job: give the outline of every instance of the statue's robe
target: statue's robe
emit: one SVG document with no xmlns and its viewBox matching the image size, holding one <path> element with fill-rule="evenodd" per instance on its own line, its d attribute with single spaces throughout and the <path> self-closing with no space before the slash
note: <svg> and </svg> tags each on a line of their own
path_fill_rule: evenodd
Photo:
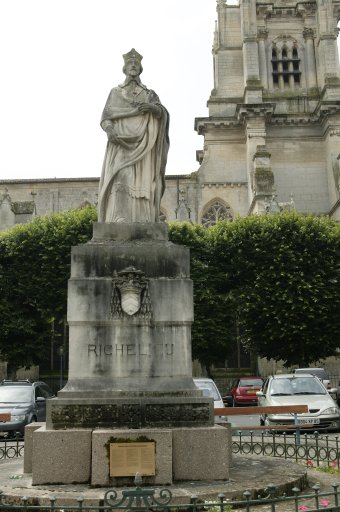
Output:
<svg viewBox="0 0 340 512">
<path fill-rule="evenodd" d="M 110 124 L 116 135 L 129 146 L 127 148 L 115 142 L 108 141 L 103 165 L 99 188 L 98 207 L 98 222 L 159 222 L 160 201 L 164 191 L 165 181 L 165 169 L 169 144 L 168 130 L 169 124 L 169 114 L 161 104 L 155 92 L 140 84 L 134 91 L 133 95 L 127 87 L 121 86 L 112 89 L 110 93 L 102 115 L 101 126 L 105 131 Z M 141 113 L 137 107 L 137 103 L 152 103 L 158 106 L 161 111 L 160 118 L 150 113 Z"/>
</svg>

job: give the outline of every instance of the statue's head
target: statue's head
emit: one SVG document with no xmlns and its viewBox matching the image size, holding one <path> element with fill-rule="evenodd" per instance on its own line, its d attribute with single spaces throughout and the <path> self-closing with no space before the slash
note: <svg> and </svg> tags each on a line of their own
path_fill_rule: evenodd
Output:
<svg viewBox="0 0 340 512">
<path fill-rule="evenodd" d="M 123 71 L 125 75 L 130 76 L 138 76 L 142 73 L 143 69 L 141 63 L 143 56 L 138 53 L 133 47 L 129 52 L 123 55 L 124 63 Z"/>
</svg>

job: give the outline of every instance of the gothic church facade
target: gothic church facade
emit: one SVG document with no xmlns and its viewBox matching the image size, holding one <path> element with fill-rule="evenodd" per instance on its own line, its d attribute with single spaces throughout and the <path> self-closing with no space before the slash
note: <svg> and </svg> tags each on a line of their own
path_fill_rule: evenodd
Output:
<svg viewBox="0 0 340 512">
<path fill-rule="evenodd" d="M 203 149 L 197 152 L 198 170 L 190 174 L 168 175 L 166 179 L 167 187 L 161 203 L 162 220 L 185 220 L 210 225 L 222 218 L 231 220 L 237 216 L 288 209 L 328 216 L 340 221 L 340 69 L 337 42 L 337 24 L 340 17 L 340 0 L 240 0 L 239 5 L 229 5 L 223 0 L 217 0 L 217 19 L 213 43 L 214 87 L 208 100 L 209 116 L 195 119 L 195 130 L 204 137 Z M 76 208 L 88 203 L 96 204 L 99 178 L 28 180 L 0 180 L 0 230 L 18 223 L 30 221 L 34 216 Z"/>
</svg>

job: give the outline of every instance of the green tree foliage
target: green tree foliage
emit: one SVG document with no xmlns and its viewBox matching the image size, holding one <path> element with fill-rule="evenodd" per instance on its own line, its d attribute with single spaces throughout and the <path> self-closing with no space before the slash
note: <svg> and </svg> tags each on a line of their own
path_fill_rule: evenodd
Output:
<svg viewBox="0 0 340 512">
<path fill-rule="evenodd" d="M 0 349 L 1 357 L 9 362 L 10 366 L 15 367 L 40 363 L 48 355 L 52 324 L 62 321 L 66 314 L 67 298 L 67 283 L 70 273 L 70 252 L 71 246 L 84 243 L 91 238 L 93 221 L 97 218 L 95 208 L 85 208 L 61 214 L 35 218 L 32 223 L 17 226 L 0 234 Z"/>
<path fill-rule="evenodd" d="M 192 353 L 194 359 L 198 359 L 209 370 L 210 365 L 226 359 L 228 345 L 235 339 L 235 331 L 233 321 L 226 306 L 226 297 L 217 293 L 219 274 L 214 268 L 214 257 L 212 250 L 210 231 L 200 225 L 193 225 L 186 222 L 169 224 L 169 238 L 173 243 L 184 244 L 190 248 L 190 272 L 194 285 L 194 315 L 195 319 L 192 329 Z"/>
<path fill-rule="evenodd" d="M 285 361 L 288 365 L 309 363 L 335 353 L 340 340 L 340 226 L 325 218 L 317 218 L 292 214 L 257 216 L 237 219 L 233 222 L 222 222 L 209 229 L 187 223 L 170 224 L 170 241 L 186 245 L 191 249 L 191 277 L 194 283 L 194 306 L 195 320 L 192 330 L 193 356 L 206 365 L 227 359 L 238 332 L 244 345 L 261 356 Z M 70 246 L 86 243 L 92 237 L 92 223 L 97 218 L 94 207 L 60 214 L 37 218 L 32 223 L 19 226 L 0 234 L 0 354 L 14 366 L 38 364 L 49 354 L 52 324 L 64 320 L 67 304 L 67 281 L 70 275 Z"/>
<path fill-rule="evenodd" d="M 325 357 L 335 354 L 340 342 L 340 226 L 326 218 L 318 218 L 290 213 L 291 214 L 246 217 L 231 223 L 221 222 L 210 230 L 215 262 L 219 262 L 221 271 L 218 286 L 218 293 L 225 296 L 238 321 L 243 343 L 250 350 L 254 350 L 259 356 L 285 361 L 286 365 L 307 364 Z"/>
</svg>

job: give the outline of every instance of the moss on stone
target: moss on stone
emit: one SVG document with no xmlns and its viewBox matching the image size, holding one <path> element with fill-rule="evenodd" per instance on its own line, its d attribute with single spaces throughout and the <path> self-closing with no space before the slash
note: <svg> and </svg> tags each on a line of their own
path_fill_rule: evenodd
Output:
<svg viewBox="0 0 340 512">
<path fill-rule="evenodd" d="M 269 166 L 268 168 L 264 167 L 257 167 L 255 170 L 255 177 L 272 177 L 273 175 L 272 169 Z"/>
</svg>

